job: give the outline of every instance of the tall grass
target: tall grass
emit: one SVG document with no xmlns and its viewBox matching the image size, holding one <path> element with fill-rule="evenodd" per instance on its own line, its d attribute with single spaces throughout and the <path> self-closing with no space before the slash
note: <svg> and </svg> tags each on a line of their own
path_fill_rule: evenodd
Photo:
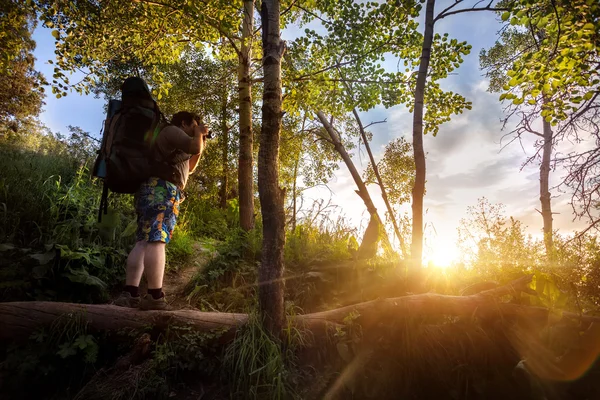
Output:
<svg viewBox="0 0 600 400">
<path fill-rule="evenodd" d="M 304 345 L 304 341 L 302 333 L 291 325 L 287 326 L 283 334 L 283 343 L 272 338 L 264 328 L 256 312 L 249 312 L 248 322 L 238 331 L 232 344 L 228 346 L 225 353 L 223 370 L 225 378 L 229 384 L 233 398 L 246 399 L 287 399 L 298 398 L 298 388 L 292 384 L 292 375 L 298 367 L 295 352 L 299 346 Z"/>
<path fill-rule="evenodd" d="M 13 300 L 26 298 L 43 299 L 61 299 L 75 301 L 105 301 L 110 288 L 121 280 L 124 270 L 124 262 L 129 246 L 133 243 L 135 226 L 130 223 L 135 219 L 130 196 L 114 196 L 110 203 L 110 213 L 103 218 L 102 223 L 96 221 L 101 192 L 100 184 L 91 179 L 87 161 L 74 159 L 66 150 L 67 144 L 57 141 L 54 152 L 19 147 L 5 143 L 0 144 L 0 168 L 3 172 L 0 178 L 0 239 L 2 257 L 0 264 L 0 275 L 3 279 L 0 297 Z"/>
</svg>

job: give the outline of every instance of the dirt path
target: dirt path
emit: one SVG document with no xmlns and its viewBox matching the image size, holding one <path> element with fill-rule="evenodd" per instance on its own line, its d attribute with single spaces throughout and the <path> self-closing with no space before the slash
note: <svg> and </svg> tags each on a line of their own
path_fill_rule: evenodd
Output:
<svg viewBox="0 0 600 400">
<path fill-rule="evenodd" d="M 195 308 L 190 305 L 186 298 L 185 288 L 192 278 L 201 270 L 212 255 L 210 250 L 205 247 L 199 242 L 195 242 L 193 245 L 194 252 L 188 264 L 176 270 L 168 271 L 165 275 L 163 283 L 163 290 L 166 294 L 168 303 L 173 307 L 177 309 L 191 309 Z"/>
</svg>

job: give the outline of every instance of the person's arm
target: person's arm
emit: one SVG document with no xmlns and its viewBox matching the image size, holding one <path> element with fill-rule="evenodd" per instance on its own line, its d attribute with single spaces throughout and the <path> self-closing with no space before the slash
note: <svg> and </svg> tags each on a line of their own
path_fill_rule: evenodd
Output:
<svg viewBox="0 0 600 400">
<path fill-rule="evenodd" d="M 180 128 L 173 126 L 168 126 L 165 130 L 163 138 L 159 137 L 159 140 L 163 140 L 169 143 L 169 147 L 179 150 L 191 155 L 201 154 L 205 145 L 205 139 L 203 136 L 207 135 L 208 130 L 205 125 L 195 126 L 193 135 L 190 136 Z"/>
<path fill-rule="evenodd" d="M 189 173 L 192 174 L 195 170 L 199 162 L 201 154 L 194 154 L 196 155 L 192 155 L 189 161 Z"/>
<path fill-rule="evenodd" d="M 192 155 L 189 161 L 189 172 L 190 174 L 194 172 L 199 162 L 201 156 L 206 145 L 206 136 L 208 133 L 208 128 L 204 124 L 200 124 L 195 128 L 193 140 L 194 140 L 193 145 L 195 145 L 198 141 L 198 153 L 191 153 Z"/>
</svg>

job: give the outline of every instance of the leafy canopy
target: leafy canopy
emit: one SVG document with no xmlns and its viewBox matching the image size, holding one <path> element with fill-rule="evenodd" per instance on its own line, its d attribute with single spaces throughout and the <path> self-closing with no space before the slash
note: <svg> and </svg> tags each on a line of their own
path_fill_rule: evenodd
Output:
<svg viewBox="0 0 600 400">
<path fill-rule="evenodd" d="M 600 93 L 600 69 L 598 69 L 598 47 L 600 43 L 600 4 L 595 0 L 518 0 L 509 2 L 510 10 L 503 13 L 500 17 L 518 30 L 538 30 L 543 33 L 534 38 L 534 45 L 515 60 L 511 68 L 506 73 L 509 78 L 502 88 L 501 100 L 511 100 L 516 106 L 525 102 L 532 104 L 542 95 L 546 105 L 542 111 L 542 116 L 554 125 L 567 119 L 571 113 L 576 112 L 589 106 L 595 101 Z"/>
</svg>

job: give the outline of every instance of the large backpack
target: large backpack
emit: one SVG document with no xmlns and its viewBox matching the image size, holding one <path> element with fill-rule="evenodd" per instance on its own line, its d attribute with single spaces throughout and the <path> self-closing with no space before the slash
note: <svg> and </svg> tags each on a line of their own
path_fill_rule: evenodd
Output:
<svg viewBox="0 0 600 400">
<path fill-rule="evenodd" d="M 103 209 L 107 214 L 107 204 L 108 190 L 117 193 L 135 193 L 143 182 L 147 180 L 153 173 L 154 165 L 152 147 L 160 130 L 166 125 L 166 121 L 153 98 L 147 85 L 140 77 L 130 77 L 125 80 L 121 87 L 122 100 L 110 100 L 101 145 L 93 171 L 93 176 L 103 179 L 104 185 L 98 218 L 100 222 Z"/>
</svg>

